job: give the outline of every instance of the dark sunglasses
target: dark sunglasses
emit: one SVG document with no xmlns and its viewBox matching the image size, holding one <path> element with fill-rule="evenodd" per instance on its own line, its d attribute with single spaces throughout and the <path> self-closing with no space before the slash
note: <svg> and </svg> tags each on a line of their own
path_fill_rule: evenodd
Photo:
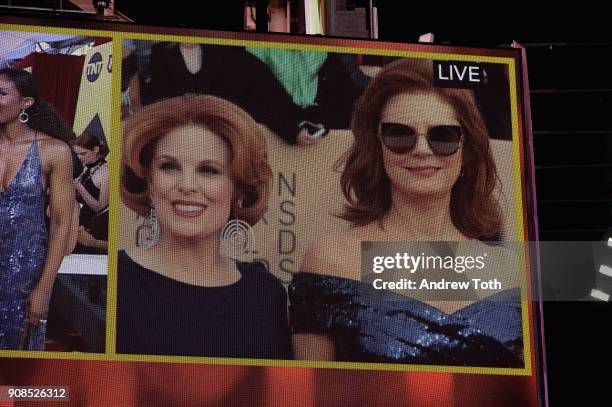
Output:
<svg viewBox="0 0 612 407">
<path fill-rule="evenodd" d="M 396 154 L 404 154 L 416 147 L 418 134 L 416 130 L 412 127 L 407 125 L 396 123 L 381 123 L 379 135 L 384 146 Z M 457 152 L 461 146 L 463 140 L 461 127 L 456 125 L 438 125 L 429 128 L 425 136 L 429 146 L 434 154 L 444 156 L 450 156 Z"/>
</svg>

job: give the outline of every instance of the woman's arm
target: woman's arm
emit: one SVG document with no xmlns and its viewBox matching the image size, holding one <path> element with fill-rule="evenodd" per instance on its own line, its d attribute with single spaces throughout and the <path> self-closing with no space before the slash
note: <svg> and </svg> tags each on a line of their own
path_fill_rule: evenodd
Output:
<svg viewBox="0 0 612 407">
<path fill-rule="evenodd" d="M 46 257 L 41 278 L 28 298 L 28 320 L 35 325 L 41 320 L 47 319 L 48 303 L 56 276 L 66 251 L 67 244 L 69 240 L 74 202 L 74 194 L 72 186 L 72 159 L 69 147 L 61 141 L 52 140 L 47 142 L 49 146 L 46 153 L 50 160 L 49 170 L 50 212 L 50 224 Z"/>
<path fill-rule="evenodd" d="M 85 228 L 81 226 L 78 231 L 78 242 L 83 245 L 97 250 L 103 252 L 108 251 L 108 241 L 102 240 L 98 240 L 85 230 Z"/>
<path fill-rule="evenodd" d="M 306 252 L 300 268 L 302 272 L 317 274 L 330 274 L 335 272 L 343 267 L 342 261 L 338 262 L 338 253 L 346 253 L 346 249 L 343 245 L 339 243 L 340 238 L 335 237 L 321 239 L 310 246 Z M 325 333 L 302 332 L 292 334 L 292 342 L 295 359 L 308 360 L 326 360 L 331 361 L 336 360 L 336 349 L 334 339 L 331 334 Z M 291 321 L 294 323 L 298 321 Z"/>
<path fill-rule="evenodd" d="M 75 184 L 76 189 L 83 199 L 86 205 L 90 207 L 93 211 L 97 213 L 108 207 L 109 200 L 108 181 L 108 167 L 105 165 L 98 170 L 95 175 L 99 183 L 98 187 L 100 190 L 99 199 L 95 199 L 85 188 L 80 182 L 76 181 Z"/>
<path fill-rule="evenodd" d="M 66 248 L 65 255 L 71 254 L 75 248 L 77 243 L 79 227 L 79 214 L 80 210 L 79 205 L 75 202 L 73 202 L 72 208 L 71 222 Z"/>
<path fill-rule="evenodd" d="M 295 359 L 302 360 L 315 360 L 332 361 L 336 359 L 335 345 L 333 339 L 330 335 L 307 333 L 292 334 L 293 351 Z"/>
</svg>

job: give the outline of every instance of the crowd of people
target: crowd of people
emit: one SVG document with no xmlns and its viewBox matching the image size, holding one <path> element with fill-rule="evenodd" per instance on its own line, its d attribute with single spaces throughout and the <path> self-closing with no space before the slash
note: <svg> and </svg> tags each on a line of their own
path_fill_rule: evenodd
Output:
<svg viewBox="0 0 612 407">
<path fill-rule="evenodd" d="M 355 55 L 278 49 L 236 47 L 183 43 L 158 43 L 131 40 L 126 41 L 122 85 L 126 98 L 124 102 L 133 110 L 167 98 L 198 94 L 206 94 L 221 97 L 239 106 L 253 117 L 257 122 L 265 125 L 286 142 L 292 144 L 308 143 L 310 134 L 299 125 L 305 121 L 319 124 L 328 129 L 346 129 L 350 127 L 352 106 L 369 81 L 369 77 L 358 70 Z"/>
</svg>

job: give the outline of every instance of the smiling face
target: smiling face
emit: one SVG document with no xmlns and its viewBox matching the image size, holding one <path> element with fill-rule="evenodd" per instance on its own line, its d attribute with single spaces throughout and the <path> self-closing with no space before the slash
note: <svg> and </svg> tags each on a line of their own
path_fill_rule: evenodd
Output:
<svg viewBox="0 0 612 407">
<path fill-rule="evenodd" d="M 383 146 L 383 159 L 385 171 L 390 181 L 392 190 L 412 195 L 442 198 L 450 195 L 453 186 L 460 175 L 462 163 L 462 149 L 449 156 L 435 155 L 430 148 L 425 135 L 433 126 L 444 125 L 460 126 L 454 108 L 439 95 L 432 92 L 410 92 L 395 95 L 389 99 L 381 113 L 380 123 L 394 123 L 409 126 L 415 129 L 418 134 L 415 147 L 404 154 L 395 153 Z"/>
<path fill-rule="evenodd" d="M 234 191 L 233 181 L 230 175 L 231 155 L 230 147 L 221 137 L 208 129 L 199 125 L 188 124 L 172 130 L 160 140 L 156 147 L 150 167 L 149 186 L 150 195 L 162 230 L 162 238 L 185 239 L 204 238 L 214 234 L 218 235 L 223 226 L 229 219 Z"/>
<path fill-rule="evenodd" d="M 0 75 L 0 125 L 4 125 L 13 122 L 17 120 L 22 109 L 26 109 L 31 106 L 33 102 L 33 98 L 25 98 L 24 99 L 15 85 L 6 75 Z"/>
</svg>

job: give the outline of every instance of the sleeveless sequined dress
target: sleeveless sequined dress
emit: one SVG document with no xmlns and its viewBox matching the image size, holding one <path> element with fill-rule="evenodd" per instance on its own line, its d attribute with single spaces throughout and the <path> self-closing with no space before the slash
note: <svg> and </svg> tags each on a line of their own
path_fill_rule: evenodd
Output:
<svg viewBox="0 0 612 407">
<path fill-rule="evenodd" d="M 0 191 L 0 349 L 19 349 L 23 347 L 26 317 L 26 300 L 41 278 L 47 251 L 47 232 L 44 213 L 46 195 L 43 187 L 42 172 L 37 139 L 31 145 L 25 159 L 15 177 L 4 191 Z M 29 349 L 43 350 L 44 340 L 39 340 L 33 347 L 31 343 Z"/>
</svg>

